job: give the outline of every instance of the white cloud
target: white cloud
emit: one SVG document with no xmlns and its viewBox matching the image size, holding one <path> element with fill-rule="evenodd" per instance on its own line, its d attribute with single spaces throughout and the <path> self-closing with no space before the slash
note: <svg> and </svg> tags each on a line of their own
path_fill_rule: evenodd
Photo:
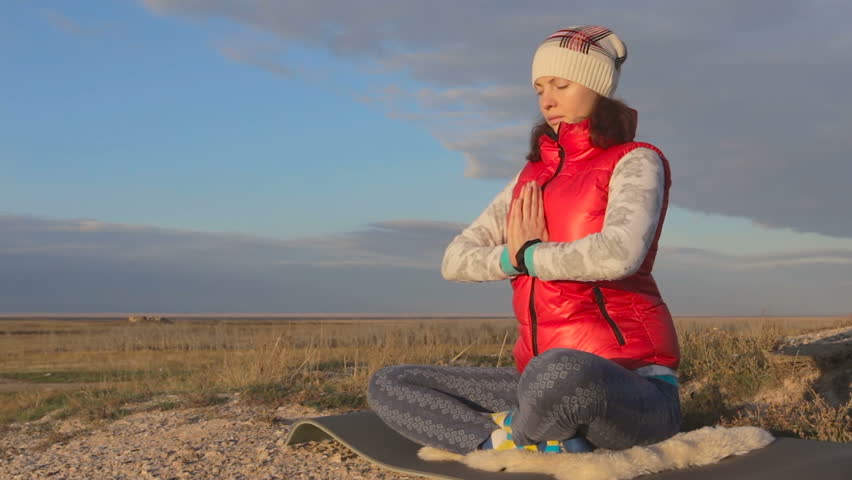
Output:
<svg viewBox="0 0 852 480">
<path fill-rule="evenodd" d="M 697 267 L 709 269 L 724 269 L 730 271 L 738 271 L 747 270 L 758 271 L 796 266 L 817 266 L 821 264 L 836 266 L 852 265 L 852 250 L 830 249 L 819 249 L 811 251 L 793 251 L 764 254 L 732 255 L 699 248 L 669 247 L 660 247 L 660 253 L 669 263 L 690 264 Z"/>
<path fill-rule="evenodd" d="M 524 159 L 528 151 L 528 137 L 530 133 L 530 128 L 523 125 L 508 126 L 470 133 L 453 135 L 456 139 L 447 141 L 443 144 L 449 149 L 461 151 L 467 162 L 465 176 L 481 178 L 504 178 L 513 176 L 519 170 L 518 159 Z"/>
<path fill-rule="evenodd" d="M 396 118 L 420 122 L 449 147 L 462 153 L 468 164 L 465 175 L 480 177 L 507 177 L 521 166 L 528 140 L 521 132 L 530 128 L 535 110 L 535 96 L 522 94 L 529 84 L 529 63 L 533 49 L 549 32 L 571 23 L 597 23 L 612 27 L 628 44 L 628 53 L 617 96 L 640 110 L 640 139 L 659 145 L 672 161 L 674 181 L 671 201 L 680 207 L 732 216 L 745 216 L 768 225 L 789 227 L 797 231 L 852 237 L 847 178 L 852 177 L 852 94 L 844 82 L 852 76 L 847 19 L 852 17 L 852 3 L 836 1 L 704 2 L 657 1 L 640 5 L 628 0 L 567 5 L 561 1 L 540 1 L 533 7 L 513 1 L 403 2 L 393 0 L 300 2 L 168 0 L 145 0 L 145 4 L 157 13 L 228 19 L 250 30 L 275 37 L 281 47 L 295 46 L 323 49 L 338 58 L 359 63 L 367 73 L 404 72 L 426 88 L 418 91 L 358 92 L 354 95 L 381 105 Z M 499 137 L 493 133 L 514 126 L 514 134 Z M 289 73 L 301 65 L 282 65 Z M 409 106 L 419 98 L 418 110 Z"/>
</svg>

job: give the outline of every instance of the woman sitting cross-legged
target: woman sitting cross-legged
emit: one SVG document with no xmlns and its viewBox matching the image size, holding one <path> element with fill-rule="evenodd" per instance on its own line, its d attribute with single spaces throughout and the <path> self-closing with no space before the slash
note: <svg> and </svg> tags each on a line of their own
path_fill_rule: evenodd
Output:
<svg viewBox="0 0 852 480">
<path fill-rule="evenodd" d="M 530 153 L 519 172 L 473 223 L 463 230 L 446 248 L 441 271 L 446 279 L 463 282 L 511 280 L 513 310 L 518 321 L 518 339 L 514 349 L 515 366 L 502 368 L 413 365 L 388 366 L 376 372 L 369 382 L 368 404 L 388 426 L 415 442 L 460 453 L 481 449 L 522 448 L 546 452 L 580 452 L 596 448 L 619 449 L 659 442 L 679 432 L 681 417 L 676 370 L 681 356 L 671 315 L 651 274 L 667 208 L 671 180 L 668 161 L 654 145 L 634 141 L 637 112 L 612 98 L 627 54 L 625 45 L 612 31 L 600 26 L 573 26 L 553 33 L 539 46 L 532 60 L 532 79 L 543 120 L 532 129 Z"/>
</svg>

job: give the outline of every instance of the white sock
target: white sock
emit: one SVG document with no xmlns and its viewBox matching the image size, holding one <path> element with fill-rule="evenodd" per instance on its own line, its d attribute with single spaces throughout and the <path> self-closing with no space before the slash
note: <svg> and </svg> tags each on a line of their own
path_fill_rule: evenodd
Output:
<svg viewBox="0 0 852 480">
<path fill-rule="evenodd" d="M 508 435 L 506 431 L 499 428 L 494 430 L 488 440 L 484 442 L 481 448 L 484 449 L 495 449 L 504 443 L 508 439 Z"/>
</svg>

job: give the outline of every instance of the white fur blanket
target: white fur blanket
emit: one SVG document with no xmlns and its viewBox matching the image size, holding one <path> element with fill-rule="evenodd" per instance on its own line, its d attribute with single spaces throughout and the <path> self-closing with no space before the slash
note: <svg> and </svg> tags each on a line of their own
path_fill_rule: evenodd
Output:
<svg viewBox="0 0 852 480">
<path fill-rule="evenodd" d="M 543 473 L 552 475 L 561 480 L 627 480 L 642 475 L 715 463 L 729 456 L 742 454 L 764 447 L 774 441 L 774 437 L 767 431 L 756 427 L 705 427 L 694 431 L 680 433 L 660 443 L 617 451 L 601 449 L 587 453 L 541 453 L 518 449 L 501 451 L 489 450 L 476 451 L 462 455 L 427 446 L 420 449 L 417 455 L 422 459 L 432 461 L 460 461 L 470 467 L 488 471 Z"/>
</svg>

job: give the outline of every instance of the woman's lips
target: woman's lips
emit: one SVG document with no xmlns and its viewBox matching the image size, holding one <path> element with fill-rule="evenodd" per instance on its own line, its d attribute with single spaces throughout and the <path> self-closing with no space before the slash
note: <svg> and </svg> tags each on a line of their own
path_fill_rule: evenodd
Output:
<svg viewBox="0 0 852 480">
<path fill-rule="evenodd" d="M 557 117 L 552 117 L 548 118 L 548 123 L 552 124 L 557 122 L 563 119 L 565 117 L 559 116 L 555 116 Z"/>
</svg>

